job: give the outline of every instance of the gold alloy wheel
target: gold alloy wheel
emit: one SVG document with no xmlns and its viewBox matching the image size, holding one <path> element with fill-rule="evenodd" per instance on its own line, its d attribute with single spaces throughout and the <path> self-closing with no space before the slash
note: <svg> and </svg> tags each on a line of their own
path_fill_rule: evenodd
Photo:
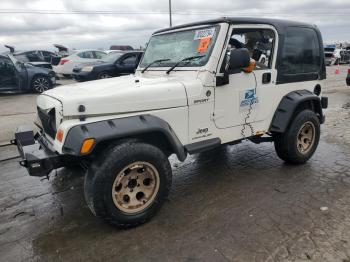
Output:
<svg viewBox="0 0 350 262">
<path fill-rule="evenodd" d="M 126 167 L 120 172 L 119 172 L 114 181 L 112 189 L 112 195 L 113 201 L 117 208 L 122 211 L 129 214 L 137 213 L 144 210 L 146 208 L 152 203 L 158 193 L 160 180 L 158 171 L 153 165 L 147 162 L 139 161 L 130 164 Z"/>
<path fill-rule="evenodd" d="M 302 154 L 306 154 L 312 147 L 315 141 L 315 137 L 316 131 L 315 126 L 312 122 L 308 121 L 309 122 L 304 123 L 300 129 L 297 136 L 297 145 L 298 151 Z"/>
</svg>

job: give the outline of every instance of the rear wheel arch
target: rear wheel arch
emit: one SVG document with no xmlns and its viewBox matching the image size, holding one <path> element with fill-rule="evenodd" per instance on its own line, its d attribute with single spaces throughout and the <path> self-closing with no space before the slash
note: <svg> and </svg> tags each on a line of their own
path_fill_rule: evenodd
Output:
<svg viewBox="0 0 350 262">
<path fill-rule="evenodd" d="M 323 115 L 321 103 L 321 99 L 317 96 L 311 92 L 307 90 L 297 90 L 289 93 L 283 97 L 279 105 L 276 110 L 270 126 L 269 131 L 273 133 L 281 133 L 285 132 L 295 116 L 300 112 L 304 110 L 310 110 L 314 112 L 318 117 L 321 123 L 323 122 Z"/>
</svg>

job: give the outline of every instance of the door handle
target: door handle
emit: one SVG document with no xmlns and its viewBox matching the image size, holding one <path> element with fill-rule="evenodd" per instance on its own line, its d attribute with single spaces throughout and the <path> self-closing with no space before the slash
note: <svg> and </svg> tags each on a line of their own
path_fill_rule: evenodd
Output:
<svg viewBox="0 0 350 262">
<path fill-rule="evenodd" d="M 262 82 L 263 84 L 267 84 L 271 82 L 271 73 L 264 73 L 262 76 Z"/>
</svg>

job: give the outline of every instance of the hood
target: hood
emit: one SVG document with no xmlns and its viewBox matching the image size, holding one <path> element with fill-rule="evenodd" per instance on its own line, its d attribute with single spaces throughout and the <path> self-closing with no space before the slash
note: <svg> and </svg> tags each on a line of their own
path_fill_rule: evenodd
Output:
<svg viewBox="0 0 350 262">
<path fill-rule="evenodd" d="M 187 106 L 187 98 L 185 88 L 180 82 L 173 78 L 167 77 L 158 77 L 154 78 L 148 77 L 136 77 L 132 75 L 122 77 L 105 79 L 62 86 L 44 92 L 42 96 L 49 96 L 58 100 L 63 104 L 63 116 L 94 115 L 117 114 L 162 109 Z M 83 104 L 86 112 L 78 113 L 78 107 Z"/>
</svg>

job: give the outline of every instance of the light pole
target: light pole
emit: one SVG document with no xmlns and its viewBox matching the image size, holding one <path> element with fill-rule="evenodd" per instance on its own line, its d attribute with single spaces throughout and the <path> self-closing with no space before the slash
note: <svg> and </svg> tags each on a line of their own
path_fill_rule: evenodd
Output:
<svg viewBox="0 0 350 262">
<path fill-rule="evenodd" d="M 170 27 L 172 27 L 172 13 L 171 4 L 171 0 L 169 0 L 169 13 Z"/>
</svg>

